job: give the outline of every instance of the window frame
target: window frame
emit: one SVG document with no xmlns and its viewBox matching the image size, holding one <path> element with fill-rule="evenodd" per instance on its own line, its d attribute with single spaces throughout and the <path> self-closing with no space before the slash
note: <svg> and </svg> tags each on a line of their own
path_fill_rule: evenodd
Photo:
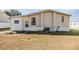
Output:
<svg viewBox="0 0 79 59">
<path fill-rule="evenodd" d="M 14 20 L 14 24 L 19 24 L 19 20 Z"/>
<path fill-rule="evenodd" d="M 29 27 L 28 21 L 25 21 L 25 27 Z"/>
<path fill-rule="evenodd" d="M 31 24 L 32 25 L 36 25 L 36 17 L 32 17 Z"/>
<path fill-rule="evenodd" d="M 63 24 L 64 20 L 64 16 L 62 16 L 61 21 Z"/>
</svg>

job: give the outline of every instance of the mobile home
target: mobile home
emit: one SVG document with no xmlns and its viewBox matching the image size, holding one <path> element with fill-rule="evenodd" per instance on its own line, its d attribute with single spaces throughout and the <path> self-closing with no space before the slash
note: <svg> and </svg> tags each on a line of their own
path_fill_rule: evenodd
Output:
<svg viewBox="0 0 79 59">
<path fill-rule="evenodd" d="M 27 15 L 17 16 L 12 17 L 11 22 L 11 31 L 51 31 L 49 32 L 58 31 L 69 31 L 70 30 L 69 27 L 70 16 L 72 15 L 64 13 L 52 10 L 42 10 L 44 11 L 34 12 L 36 13 L 31 13 Z"/>
<path fill-rule="evenodd" d="M 71 21 L 70 24 L 70 28 L 72 29 L 79 30 L 79 21 L 77 20 L 75 21 Z"/>
<path fill-rule="evenodd" d="M 9 16 L 3 12 L 1 10 L 0 13 L 0 28 L 10 28 L 10 16 Z"/>
</svg>

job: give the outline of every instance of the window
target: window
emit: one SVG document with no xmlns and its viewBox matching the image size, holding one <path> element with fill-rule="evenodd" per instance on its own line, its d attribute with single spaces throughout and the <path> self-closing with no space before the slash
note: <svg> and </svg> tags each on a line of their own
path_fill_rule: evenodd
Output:
<svg viewBox="0 0 79 59">
<path fill-rule="evenodd" d="M 28 27 L 28 21 L 25 22 L 25 27 Z"/>
<path fill-rule="evenodd" d="M 64 22 L 64 16 L 62 16 L 61 22 Z"/>
<path fill-rule="evenodd" d="M 14 22 L 15 24 L 19 24 L 19 20 L 15 20 Z"/>
<path fill-rule="evenodd" d="M 36 25 L 36 18 L 32 18 L 31 24 L 34 25 Z"/>
</svg>

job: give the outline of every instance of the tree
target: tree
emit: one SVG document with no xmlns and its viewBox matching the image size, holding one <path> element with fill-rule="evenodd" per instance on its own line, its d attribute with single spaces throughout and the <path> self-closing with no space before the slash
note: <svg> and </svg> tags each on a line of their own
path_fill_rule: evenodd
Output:
<svg viewBox="0 0 79 59">
<path fill-rule="evenodd" d="M 19 10 L 12 9 L 10 10 L 3 11 L 8 15 L 11 16 L 15 16 L 22 15 L 21 12 L 17 11 Z"/>
</svg>

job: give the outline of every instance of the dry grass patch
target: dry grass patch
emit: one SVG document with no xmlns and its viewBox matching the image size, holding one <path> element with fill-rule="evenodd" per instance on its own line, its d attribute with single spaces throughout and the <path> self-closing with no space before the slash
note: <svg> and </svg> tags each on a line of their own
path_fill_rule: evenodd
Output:
<svg viewBox="0 0 79 59">
<path fill-rule="evenodd" d="M 72 50 L 76 50 L 79 49 L 79 36 L 69 36 L 65 35 L 67 36 L 63 35 L 56 35 L 58 36 L 54 35 L 47 35 L 43 34 L 45 35 L 39 34 L 3 34 L 1 35 L 0 36 L 0 49 L 3 50 L 27 50 L 25 49 L 30 50 L 42 50 L 40 49 L 47 50 L 53 50 L 51 49 L 56 50 L 64 50 L 62 49 L 67 50 L 69 49 L 70 50 L 74 49 Z"/>
</svg>

